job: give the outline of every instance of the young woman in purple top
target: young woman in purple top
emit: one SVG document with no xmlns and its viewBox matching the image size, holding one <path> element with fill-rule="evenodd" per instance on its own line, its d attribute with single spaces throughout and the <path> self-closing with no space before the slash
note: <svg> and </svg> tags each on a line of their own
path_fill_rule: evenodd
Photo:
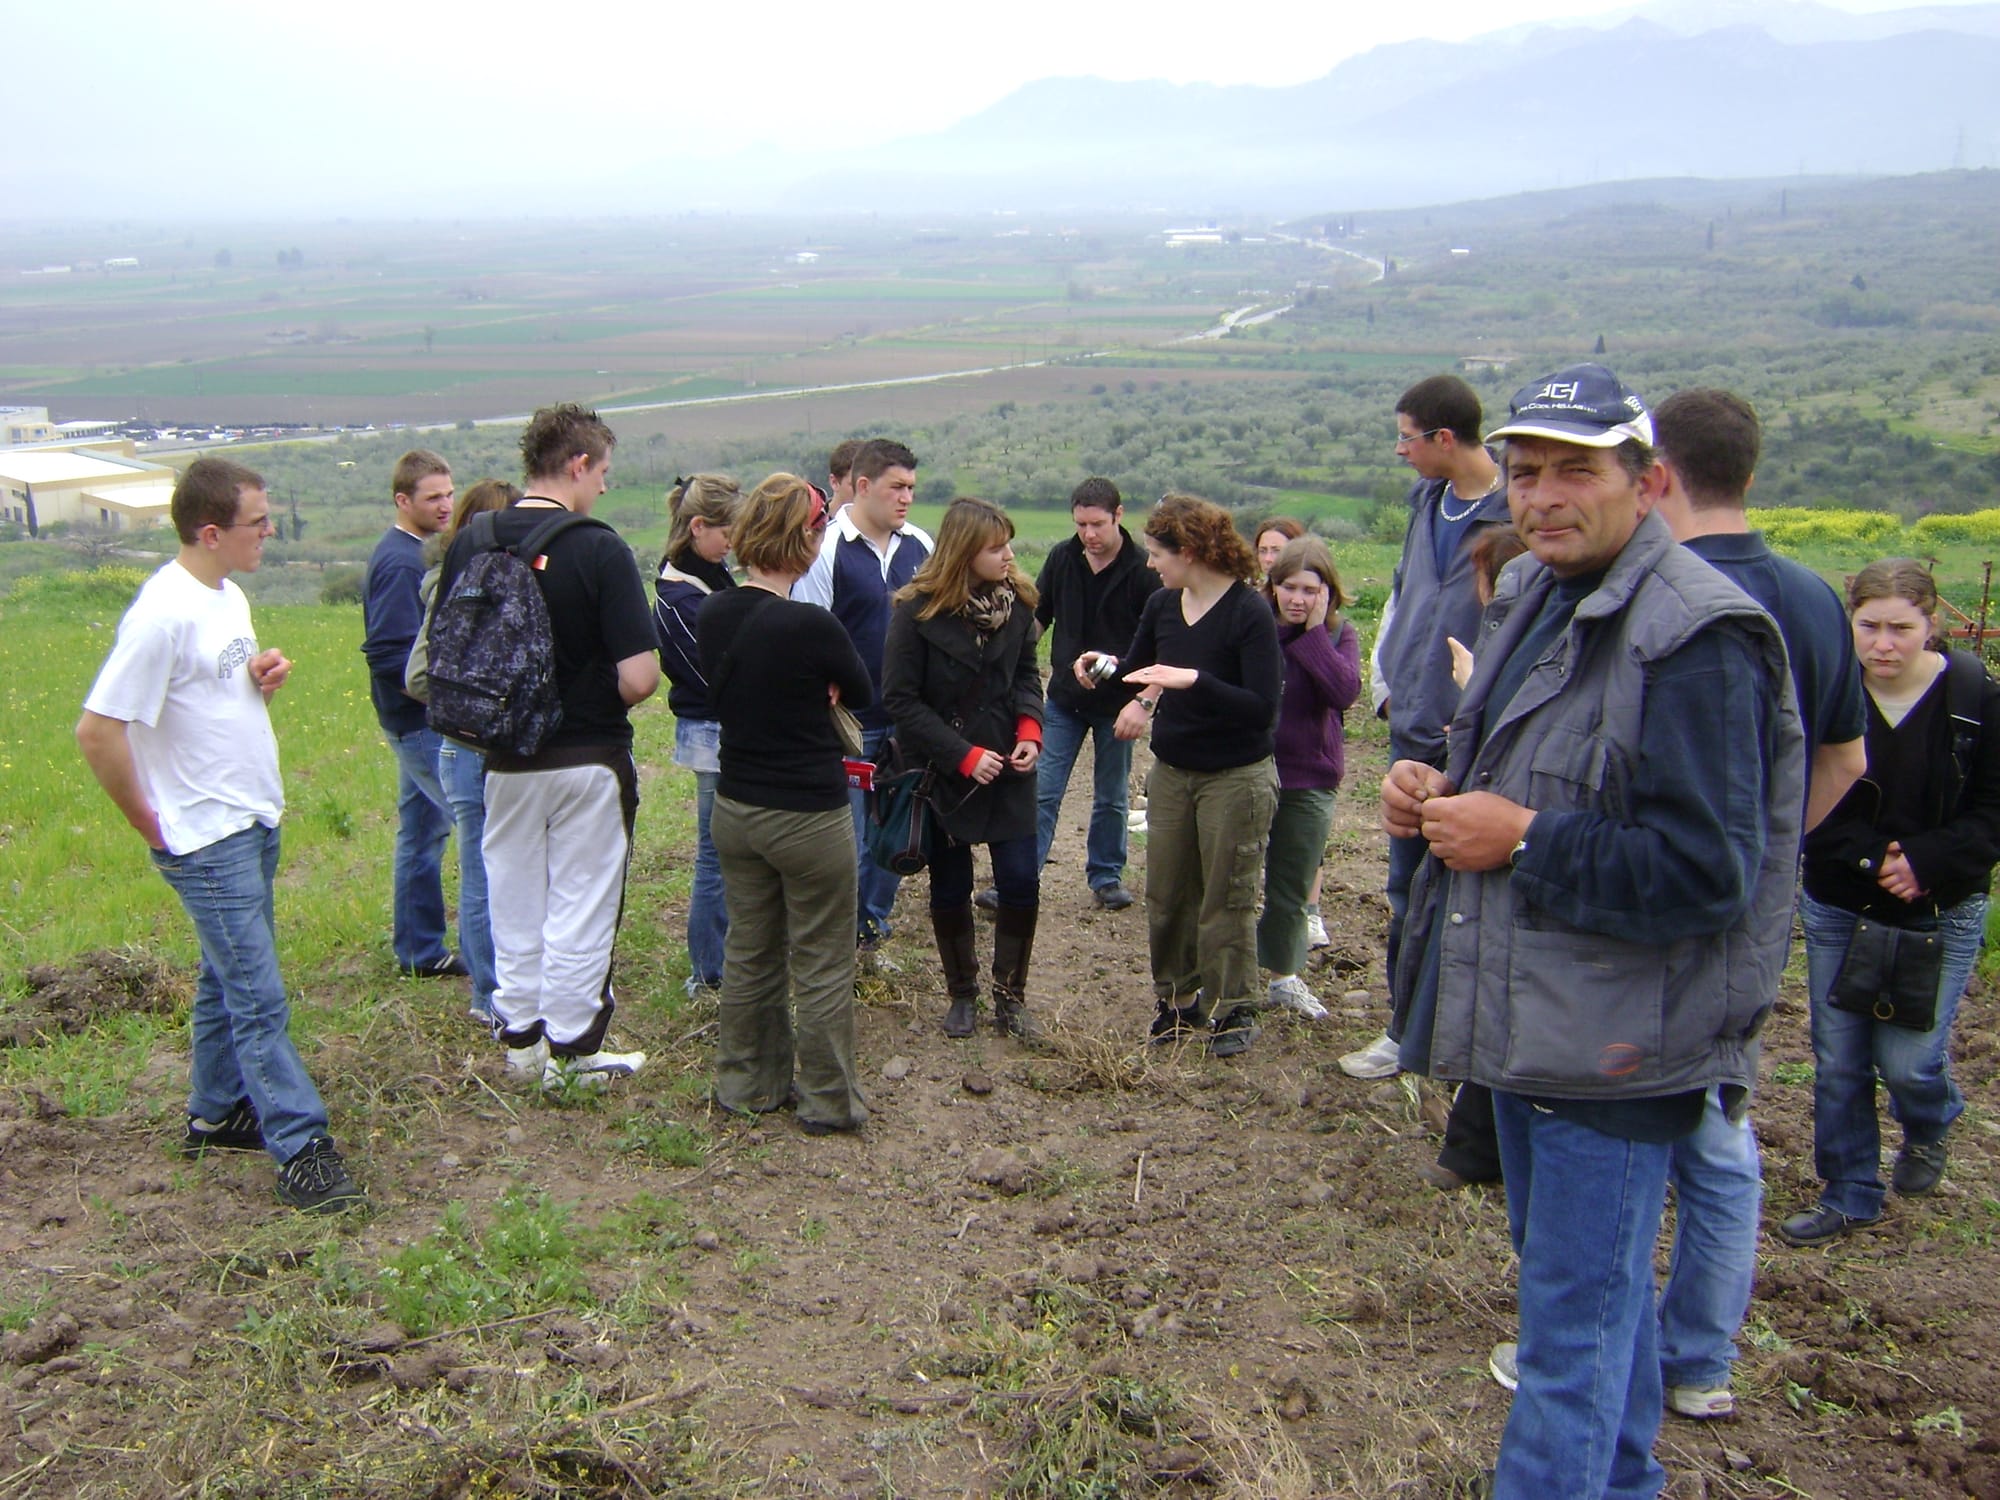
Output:
<svg viewBox="0 0 2000 1500">
<path fill-rule="evenodd" d="M 1307 535 L 1289 542 L 1269 568 L 1264 589 L 1275 612 L 1284 666 L 1284 685 L 1275 737 L 1275 756 L 1280 789 L 1266 850 L 1263 912 L 1256 931 L 1258 962 L 1273 974 L 1268 1002 L 1318 1020 L 1328 1012 L 1299 976 L 1307 954 L 1307 903 L 1325 848 L 1336 793 L 1344 772 L 1343 714 L 1356 700 L 1361 685 L 1358 640 L 1353 625 L 1339 614 L 1345 599 L 1331 556 L 1323 541 Z"/>
</svg>

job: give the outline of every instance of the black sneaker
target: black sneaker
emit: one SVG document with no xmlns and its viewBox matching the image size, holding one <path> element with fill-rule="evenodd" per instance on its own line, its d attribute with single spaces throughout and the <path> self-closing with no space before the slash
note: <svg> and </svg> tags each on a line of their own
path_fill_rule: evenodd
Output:
<svg viewBox="0 0 2000 1500">
<path fill-rule="evenodd" d="M 1947 1166 L 1947 1146 L 1944 1140 L 1926 1143 L 1906 1142 L 1897 1156 L 1892 1173 L 1892 1186 L 1899 1195 L 1907 1197 L 1925 1196 L 1935 1190 Z"/>
<path fill-rule="evenodd" d="M 1149 1043 L 1163 1045 L 1184 1041 L 1198 1034 L 1201 1028 L 1197 1006 L 1175 1007 L 1160 1001 L 1149 1030 Z"/>
<path fill-rule="evenodd" d="M 1240 1005 L 1233 1008 L 1216 1023 L 1208 1045 L 1211 1056 L 1222 1057 L 1236 1056 L 1246 1051 L 1257 1033 L 1256 1011 L 1253 1007 Z"/>
<path fill-rule="evenodd" d="M 1093 899 L 1098 908 L 1110 911 L 1121 911 L 1133 907 L 1137 898 L 1120 882 L 1114 882 L 1109 885 L 1093 889 Z"/>
<path fill-rule="evenodd" d="M 400 971 L 405 978 L 430 979 L 457 977 L 469 977 L 471 972 L 458 955 L 448 951 L 438 958 L 421 964 L 400 966 Z"/>
<path fill-rule="evenodd" d="M 193 1115 L 188 1117 L 186 1130 L 178 1148 L 181 1155 L 188 1158 L 199 1158 L 210 1149 L 248 1151 L 262 1151 L 264 1147 L 259 1120 L 250 1101 L 240 1100 L 219 1122 L 210 1122 Z"/>
<path fill-rule="evenodd" d="M 342 1212 L 365 1204 L 365 1196 L 348 1172 L 340 1154 L 328 1137 L 315 1137 L 296 1155 L 280 1167 L 277 1176 L 277 1193 L 282 1202 L 303 1212 L 326 1214 Z"/>
<path fill-rule="evenodd" d="M 980 890 L 974 898 L 974 904 L 977 910 L 989 913 L 996 913 L 999 907 L 999 896 L 997 887 L 987 887 Z"/>
</svg>

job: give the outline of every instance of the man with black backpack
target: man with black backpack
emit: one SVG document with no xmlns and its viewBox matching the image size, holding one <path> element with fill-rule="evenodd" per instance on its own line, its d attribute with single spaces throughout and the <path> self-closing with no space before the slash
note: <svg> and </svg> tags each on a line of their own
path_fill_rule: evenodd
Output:
<svg viewBox="0 0 2000 1500">
<path fill-rule="evenodd" d="M 430 642 L 431 724 L 443 732 L 469 738 L 462 723 L 449 722 L 452 680 L 495 665 L 469 644 L 447 649 L 450 642 L 483 635 L 486 648 L 503 641 L 527 680 L 538 675 L 538 656 L 552 663 L 556 705 L 488 723 L 485 851 L 498 982 L 494 999 L 510 1069 L 551 1091 L 637 1072 L 646 1054 L 605 1049 L 615 1004 L 610 972 L 638 795 L 629 711 L 658 687 L 657 641 L 646 593 L 630 549 L 611 527 L 588 516 L 606 488 L 615 436 L 594 412 L 566 403 L 536 411 L 521 436 L 526 494 L 516 505 L 461 533 L 443 563 Z M 523 575 L 501 555 L 513 556 L 532 576 L 547 610 L 545 626 L 527 601 L 506 596 Z M 480 631 L 465 627 L 482 609 L 490 623 Z"/>
</svg>

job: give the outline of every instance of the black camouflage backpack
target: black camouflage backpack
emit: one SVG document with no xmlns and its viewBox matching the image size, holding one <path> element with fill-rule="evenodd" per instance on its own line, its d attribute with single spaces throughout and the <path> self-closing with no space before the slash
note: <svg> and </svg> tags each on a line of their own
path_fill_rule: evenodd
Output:
<svg viewBox="0 0 2000 1500">
<path fill-rule="evenodd" d="M 533 756 L 560 724 L 562 713 L 550 618 L 533 565 L 560 533 L 578 523 L 605 524 L 562 510 L 510 548 L 497 540 L 494 512 L 475 516 L 451 551 L 470 553 L 454 576 L 447 561 L 428 634 L 429 728 L 481 751 Z"/>
</svg>

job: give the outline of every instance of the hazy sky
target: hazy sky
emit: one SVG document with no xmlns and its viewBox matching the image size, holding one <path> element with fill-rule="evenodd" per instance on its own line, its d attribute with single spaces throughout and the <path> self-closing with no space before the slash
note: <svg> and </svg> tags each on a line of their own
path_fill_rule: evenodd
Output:
<svg viewBox="0 0 2000 1500">
<path fill-rule="evenodd" d="M 1298 0 L 1237 0 L 1225 7 L 1172 0 L 1142 8 L 1090 0 L 1017 0 L 999 7 L 949 7 L 925 0 L 620 5 L 602 0 L 491 0 L 482 6 L 433 0 L 346 0 L 338 6 L 277 6 L 266 0 L 200 0 L 178 7 L 147 0 L 99 0 L 81 12 L 47 2 L 13 8 L 8 23 L 10 144 L 0 178 L 0 218 L 19 219 L 90 206 L 209 209 L 219 197 L 243 212 L 346 212 L 401 201 L 420 213 L 427 194 L 449 212 L 466 184 L 508 195 L 495 206 L 558 214 L 577 162 L 620 167 L 721 154 L 765 143 L 784 150 L 839 149 L 934 130 L 985 107 L 1032 78 L 1069 75 L 1266 84 L 1301 83 L 1378 44 L 1426 36 L 1454 41 L 1532 20 L 1600 12 L 1586 0 L 1434 0 L 1421 6 L 1300 4 Z M 1789 8 L 1792 0 L 1691 0 L 1702 13 L 1766 14 Z M 1892 9 L 1884 0 L 1838 0 L 1845 10 Z"/>
</svg>

